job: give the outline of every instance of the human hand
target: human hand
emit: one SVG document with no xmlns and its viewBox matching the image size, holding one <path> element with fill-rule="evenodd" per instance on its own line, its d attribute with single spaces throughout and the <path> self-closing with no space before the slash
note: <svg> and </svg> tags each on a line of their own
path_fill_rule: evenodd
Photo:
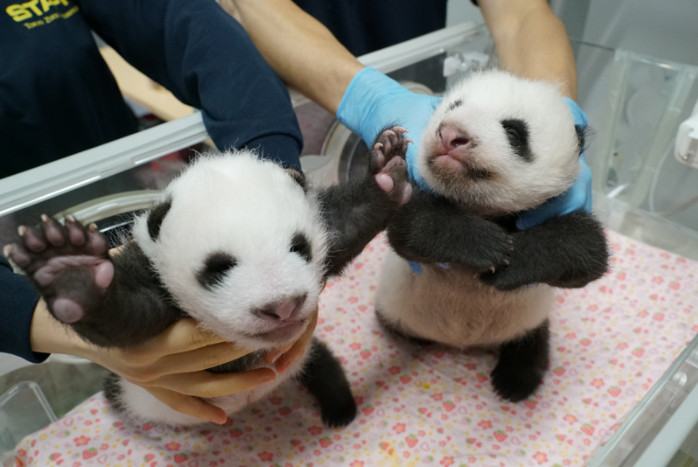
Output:
<svg viewBox="0 0 698 467">
<path fill-rule="evenodd" d="M 516 220 L 517 229 L 524 230 L 542 223 L 551 218 L 568 214 L 583 209 L 590 213 L 592 209 L 591 171 L 586 162 L 583 153 L 579 160 L 580 168 L 580 172 L 572 187 L 562 194 L 545 202 L 544 204 L 536 208 L 520 213 Z"/>
<path fill-rule="evenodd" d="M 564 193 L 548 201 L 539 207 L 520 213 L 516 221 L 517 227 L 522 230 L 538 225 L 555 216 L 560 216 L 583 209 L 588 212 L 592 212 L 592 194 L 591 181 L 592 173 L 586 162 L 583 148 L 579 160 L 580 172 L 571 188 Z M 583 135 L 588 125 L 588 118 L 573 100 L 565 98 L 574 118 L 574 122 L 578 132 Z"/>
<path fill-rule="evenodd" d="M 305 331 L 297 341 L 285 347 L 272 350 L 265 354 L 265 361 L 269 364 L 274 364 L 277 373 L 281 374 L 285 372 L 291 364 L 300 358 L 304 353 L 307 346 L 311 340 L 317 323 L 318 313 L 317 308 L 310 319 L 310 321 Z"/>
<path fill-rule="evenodd" d="M 86 342 L 71 329 L 61 324 L 51 316 L 42 300 L 34 313 L 31 331 L 31 345 L 34 352 L 72 354 L 92 361 L 106 368 L 127 380 L 144 388 L 164 403 L 173 409 L 206 421 L 222 424 L 227 421 L 227 414 L 220 408 L 204 400 L 206 398 L 221 396 L 249 390 L 275 379 L 274 371 L 265 367 L 244 372 L 215 374 L 204 370 L 242 357 L 250 352 L 203 330 L 191 319 L 178 320 L 163 332 L 138 346 L 126 349 L 96 347 Z"/>
<path fill-rule="evenodd" d="M 364 68 L 356 74 L 347 89 L 339 105 L 337 116 L 340 122 L 359 135 L 370 148 L 380 132 L 392 125 L 399 125 L 407 130 L 406 136 L 414 143 L 408 145 L 406 156 L 410 177 L 423 189 L 429 190 L 416 168 L 417 149 L 423 132 L 441 98 L 412 92 L 384 74 L 372 68 Z"/>
</svg>

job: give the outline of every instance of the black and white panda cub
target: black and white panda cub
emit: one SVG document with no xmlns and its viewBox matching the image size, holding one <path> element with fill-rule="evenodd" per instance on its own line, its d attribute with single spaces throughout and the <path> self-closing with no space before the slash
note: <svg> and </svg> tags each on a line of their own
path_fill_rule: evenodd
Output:
<svg viewBox="0 0 698 467">
<path fill-rule="evenodd" d="M 396 208 L 408 200 L 410 191 L 402 141 L 396 142 L 402 128 L 382 132 L 370 156 L 369 172 L 363 179 L 317 191 L 306 186 L 304 176 L 246 151 L 200 157 L 164 190 L 161 201 L 134 221 L 133 242 L 128 242 L 119 254 L 109 256 L 106 240 L 92 225 L 86 228 L 73 219 L 63 225 L 46 216 L 36 228 L 20 227 L 20 238 L 4 251 L 35 283 L 55 317 L 98 346 L 124 348 L 139 344 L 179 319 L 188 315 L 219 336 L 254 351 L 248 356 L 212 370 L 218 372 L 240 371 L 265 366 L 264 352 L 293 343 L 304 332 L 318 305 L 318 298 L 328 276 L 337 275 L 387 223 Z M 289 377 L 297 377 L 319 402 L 323 422 L 332 427 L 350 424 L 357 410 L 340 362 L 315 338 L 303 357 L 270 384 L 241 393 L 210 400 L 230 415 L 267 394 Z M 202 421 L 171 409 L 142 388 L 112 374 L 105 387 L 107 397 L 127 418 L 176 426 L 198 424 Z"/>
<path fill-rule="evenodd" d="M 549 363 L 549 338 L 548 317 L 552 309 L 553 287 L 581 287 L 605 274 L 609 252 L 601 224 L 588 213 L 578 212 L 554 218 L 527 230 L 517 230 L 514 224 L 516 213 L 533 208 L 569 189 L 578 174 L 584 133 L 576 127 L 568 105 L 553 84 L 523 79 L 495 69 L 473 74 L 449 90 L 434 113 L 422 137 L 416 159 L 417 170 L 432 193 L 416 189 L 388 226 L 388 240 L 392 247 L 380 276 L 375 308 L 380 321 L 402 335 L 461 348 L 477 346 L 498 348 L 500 356 L 490 378 L 497 394 L 513 402 L 528 398 L 538 388 Z"/>
</svg>

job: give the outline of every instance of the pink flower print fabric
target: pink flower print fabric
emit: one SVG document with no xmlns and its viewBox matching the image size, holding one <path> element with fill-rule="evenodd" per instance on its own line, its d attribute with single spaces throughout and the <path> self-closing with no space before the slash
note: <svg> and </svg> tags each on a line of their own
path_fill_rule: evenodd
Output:
<svg viewBox="0 0 698 467">
<path fill-rule="evenodd" d="M 387 335 L 375 320 L 373 300 L 378 272 L 388 247 L 382 235 L 372 241 L 341 278 L 329 283 L 322 295 L 317 333 L 343 362 L 360 408 L 356 420 L 344 429 L 324 428 L 312 397 L 296 383 L 287 384 L 267 398 L 231 418 L 226 425 L 191 429 L 172 429 L 146 424 L 135 426 L 122 421 L 99 392 L 59 420 L 22 441 L 16 448 L 17 465 L 85 466 L 89 465 L 208 466 L 305 466 L 450 465 L 525 466 L 580 465 L 612 434 L 698 331 L 698 264 L 608 231 L 613 253 L 612 266 L 607 275 L 583 289 L 558 290 L 552 321 L 551 367 L 535 396 L 517 405 L 500 400 L 492 391 L 488 376 L 496 360 L 493 353 L 479 350 L 459 351 L 440 346 L 419 347 Z"/>
</svg>

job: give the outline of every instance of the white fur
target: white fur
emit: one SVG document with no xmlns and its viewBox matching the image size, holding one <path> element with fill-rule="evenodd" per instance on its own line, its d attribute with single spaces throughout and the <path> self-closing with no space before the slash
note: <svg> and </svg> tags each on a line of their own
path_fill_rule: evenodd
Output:
<svg viewBox="0 0 698 467">
<path fill-rule="evenodd" d="M 488 71 L 473 75 L 455 86 L 446 95 L 435 111 L 420 144 L 417 164 L 421 175 L 433 190 L 470 212 L 483 215 L 499 215 L 532 208 L 568 189 L 578 174 L 578 141 L 571 112 L 555 86 L 547 83 L 522 79 L 500 71 Z M 476 272 L 461 268 L 443 269 L 438 266 L 423 265 L 422 274 L 413 273 L 404 259 L 391 250 L 381 273 L 376 300 L 376 309 L 393 325 L 407 334 L 459 347 L 496 345 L 520 336 L 540 325 L 548 317 L 552 302 L 552 289 L 546 285 L 531 286 L 508 292 L 499 291 L 478 281 Z M 452 125 L 471 138 L 472 143 L 459 154 L 476 167 L 488 169 L 494 176 L 486 179 L 473 179 L 455 171 L 432 171 L 429 160 L 440 155 L 443 149 L 438 137 L 438 130 L 441 124 Z M 512 150 L 500 121 L 514 118 L 525 120 L 530 130 L 529 144 L 534 155 L 533 162 L 526 162 Z M 448 109 L 458 99 L 463 103 L 459 106 Z"/>
<path fill-rule="evenodd" d="M 153 242 L 148 234 L 145 215 L 136 220 L 134 231 L 136 240 L 155 266 L 163 282 L 179 306 L 208 329 L 229 340 L 253 350 L 268 348 L 269 343 L 249 335 L 266 330 L 266 321 L 252 314 L 252 310 L 287 297 L 308 294 L 301 314 L 307 318 L 317 307 L 317 300 L 323 285 L 323 273 L 327 247 L 326 234 L 317 203 L 312 192 L 308 194 L 278 165 L 246 153 L 209 157 L 202 157 L 180 177 L 169 185 L 162 198 L 172 200 L 172 205 L 162 224 L 157 241 Z M 223 284 L 211 289 L 202 288 L 195 277 L 207 255 L 219 251 L 231 254 L 238 263 L 227 276 Z M 305 232 L 311 244 L 313 261 L 309 264 L 297 254 L 289 252 L 291 239 L 296 232 Z M 275 347 L 291 342 L 301 334 L 288 337 L 287 342 L 274 342 Z"/>
<path fill-rule="evenodd" d="M 460 348 L 492 346 L 519 337 L 529 330 L 536 328 L 548 317 L 552 299 L 551 288 L 546 285 L 535 285 L 508 292 L 501 292 L 483 284 L 474 276 L 474 272 L 466 272 L 423 264 L 421 274 L 414 274 L 405 260 L 398 256 L 393 250 L 389 250 L 379 281 L 376 303 L 376 308 L 386 320 L 403 333 Z"/>
<path fill-rule="evenodd" d="M 418 170 L 430 187 L 469 209 L 486 215 L 496 215 L 528 209 L 539 205 L 547 199 L 563 192 L 571 186 L 578 173 L 578 141 L 571 112 L 556 87 L 549 83 L 519 78 L 501 71 L 491 70 L 473 75 L 455 85 L 444 97 L 425 130 L 419 147 Z M 473 140 L 465 155 L 471 163 L 496 174 L 492 179 L 476 181 L 463 177 L 452 179 L 442 179 L 429 168 L 428 161 L 441 153 L 438 141 L 438 129 L 441 124 L 451 124 L 458 127 Z M 524 119 L 531 133 L 530 144 L 535 157 L 532 163 L 524 161 L 513 152 L 500 122 L 505 119 Z M 459 99 L 463 104 L 451 110 L 450 106 Z"/>
<path fill-rule="evenodd" d="M 286 345 L 296 340 L 306 328 L 308 320 L 317 308 L 319 295 L 324 285 L 324 261 L 327 254 L 327 236 L 318 203 L 312 191 L 306 192 L 283 168 L 248 151 L 212 156 L 202 156 L 164 191 L 162 200 L 171 200 L 171 208 L 163 220 L 157 240 L 153 241 L 147 230 L 147 213 L 139 217 L 134 224 L 134 237 L 152 263 L 177 305 L 198 321 L 205 328 L 230 341 L 252 350 L 263 350 Z M 172 425 L 190 425 L 202 421 L 172 410 L 140 387 L 121 380 L 122 400 L 127 413 L 140 419 L 149 419 Z M 280 341 L 268 341 L 262 333 L 270 329 L 270 322 L 253 314 L 252 310 L 287 298 L 303 295 L 307 297 L 297 316 L 304 324 Z M 259 399 L 287 379 L 297 374 L 305 361 L 307 354 L 272 383 L 251 391 L 210 400 L 230 414 Z M 237 259 L 237 264 L 225 277 L 222 283 L 210 288 L 203 287 L 197 280 L 197 272 L 201 270 L 205 257 L 214 252 L 225 252 Z M 312 247 L 312 260 L 309 264 L 300 255 L 289 251 L 291 240 L 296 232 L 305 233 Z"/>
</svg>

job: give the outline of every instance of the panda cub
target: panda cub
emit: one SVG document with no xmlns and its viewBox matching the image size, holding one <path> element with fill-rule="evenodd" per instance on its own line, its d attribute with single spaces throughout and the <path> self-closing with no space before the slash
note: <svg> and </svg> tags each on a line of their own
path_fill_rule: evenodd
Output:
<svg viewBox="0 0 698 467">
<path fill-rule="evenodd" d="M 293 343 L 302 335 L 318 307 L 318 299 L 328 276 L 337 275 L 387 223 L 394 211 L 409 198 L 410 191 L 400 127 L 381 133 L 370 156 L 369 171 L 363 179 L 317 191 L 307 186 L 303 175 L 247 151 L 201 156 L 163 191 L 161 201 L 135 220 L 132 239 L 118 254 L 110 255 L 105 237 L 93 225 L 86 227 L 69 218 L 64 226 L 46 215 L 37 227 L 20 227 L 20 239 L 5 248 L 5 254 L 29 276 L 41 293 L 54 317 L 70 326 L 86 340 L 99 346 L 125 348 L 140 344 L 183 317 L 193 317 L 204 328 L 253 351 L 250 355 L 210 370 L 216 372 L 241 371 L 265 366 L 264 352 Z M 298 378 L 318 401 L 323 421 L 331 427 L 349 424 L 356 414 L 355 402 L 340 363 L 321 342 L 314 338 L 304 356 L 269 384 L 245 392 L 209 400 L 231 415 L 267 394 L 290 377 Z M 112 374 L 105 385 L 105 393 L 115 409 L 129 419 L 178 426 L 202 423 L 197 418 L 172 410 L 144 389 Z"/>
<path fill-rule="evenodd" d="M 553 287 L 579 288 L 601 277 L 607 269 L 608 249 L 601 224 L 587 212 L 577 212 L 554 218 L 534 227 L 520 231 L 514 226 L 517 213 L 539 206 L 570 188 L 579 172 L 579 159 L 583 146 L 583 131 L 576 126 L 568 104 L 553 84 L 523 79 L 495 69 L 476 73 L 454 86 L 439 104 L 423 134 L 416 158 L 417 180 L 422 179 L 408 203 L 400 209 L 388 226 L 388 238 L 391 248 L 379 279 L 375 312 L 382 323 L 401 335 L 458 347 L 497 347 L 499 357 L 490 379 L 499 396 L 514 402 L 528 398 L 539 386 L 549 363 L 549 337 L 548 318 L 552 308 Z"/>
</svg>

